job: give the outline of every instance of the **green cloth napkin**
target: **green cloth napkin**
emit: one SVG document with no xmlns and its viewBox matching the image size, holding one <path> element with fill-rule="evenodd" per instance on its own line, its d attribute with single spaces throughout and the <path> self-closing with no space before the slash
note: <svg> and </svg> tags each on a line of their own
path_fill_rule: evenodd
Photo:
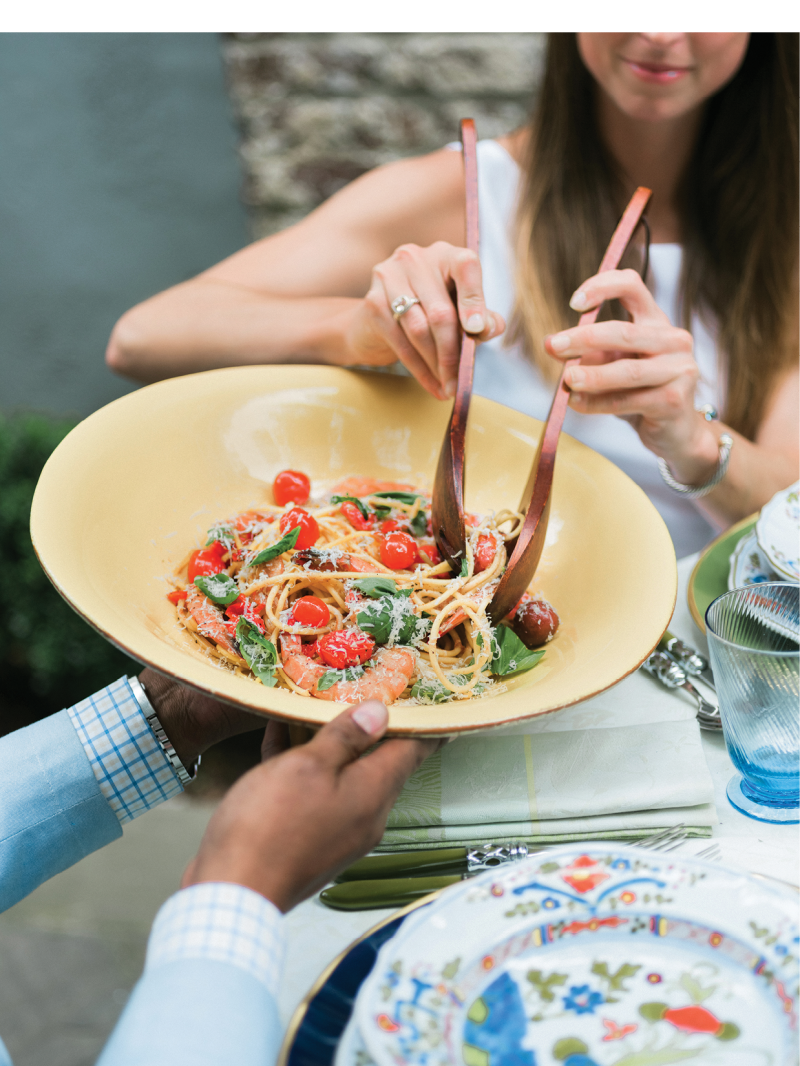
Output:
<svg viewBox="0 0 800 1066">
<path fill-rule="evenodd" d="M 378 851 L 521 840 L 527 843 L 551 843 L 590 839 L 633 839 L 667 826 L 683 822 L 694 836 L 709 836 L 716 819 L 712 781 L 705 762 L 697 724 L 693 715 L 682 720 L 589 729 L 584 728 L 555 730 L 549 725 L 531 725 L 532 733 L 502 736 L 481 734 L 457 739 L 429 758 L 408 781 L 389 816 L 387 828 Z"/>
</svg>

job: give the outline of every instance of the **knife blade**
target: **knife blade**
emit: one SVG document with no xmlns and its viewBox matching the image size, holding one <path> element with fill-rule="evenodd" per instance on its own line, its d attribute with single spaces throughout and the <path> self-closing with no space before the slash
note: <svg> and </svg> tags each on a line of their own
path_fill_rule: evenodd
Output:
<svg viewBox="0 0 800 1066">
<path fill-rule="evenodd" d="M 353 911 L 403 906 L 431 893 L 459 882 L 469 875 L 465 874 L 455 874 L 446 876 L 424 877 L 417 876 L 394 878 L 387 877 L 383 878 L 345 881 L 324 889 L 320 894 L 320 900 L 327 906 L 333 909 Z"/>
</svg>

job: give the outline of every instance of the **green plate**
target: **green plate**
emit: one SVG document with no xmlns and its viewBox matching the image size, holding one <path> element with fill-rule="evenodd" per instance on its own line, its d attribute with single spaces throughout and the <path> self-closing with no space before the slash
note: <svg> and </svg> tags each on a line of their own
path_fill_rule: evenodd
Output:
<svg viewBox="0 0 800 1066">
<path fill-rule="evenodd" d="M 758 513 L 744 519 L 727 530 L 711 543 L 700 557 L 691 575 L 688 585 L 687 594 L 688 606 L 694 620 L 700 629 L 705 632 L 705 614 L 712 601 L 728 590 L 728 581 L 730 557 L 740 539 L 753 529 L 758 518 Z"/>
</svg>

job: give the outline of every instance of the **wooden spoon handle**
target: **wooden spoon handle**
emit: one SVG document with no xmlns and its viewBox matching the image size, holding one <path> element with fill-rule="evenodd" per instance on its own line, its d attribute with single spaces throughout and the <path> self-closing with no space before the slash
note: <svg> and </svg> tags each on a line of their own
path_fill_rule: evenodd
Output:
<svg viewBox="0 0 800 1066">
<path fill-rule="evenodd" d="M 489 606 L 488 613 L 495 626 L 515 607 L 534 575 L 544 544 L 549 516 L 552 483 L 558 441 L 565 416 L 570 394 L 565 382 L 565 375 L 568 368 L 580 361 L 576 358 L 565 361 L 547 420 L 542 433 L 526 487 L 522 495 L 520 509 L 526 516 L 504 574 Z M 633 235 L 651 195 L 651 190 L 640 186 L 631 199 L 613 235 L 601 262 L 598 273 L 616 268 Z M 581 316 L 579 325 L 591 324 L 595 321 L 602 305 Z"/>
<path fill-rule="evenodd" d="M 451 420 L 451 445 L 454 457 L 460 465 L 461 492 L 463 497 L 463 480 L 464 438 L 473 383 L 476 343 L 470 335 L 463 333 L 459 365 L 457 388 Z M 477 136 L 473 119 L 465 119 L 460 122 L 465 176 L 466 213 L 466 247 L 477 255 L 479 251 L 479 219 L 477 153 Z"/>
<path fill-rule="evenodd" d="M 432 506 L 432 526 L 436 543 L 443 556 L 457 574 L 466 555 L 466 542 L 463 513 L 465 435 L 473 384 L 476 341 L 468 334 L 462 331 L 462 336 L 456 392 L 451 416 L 440 453 L 434 486 Z M 478 178 L 477 167 L 477 138 L 474 120 L 465 118 L 461 123 L 461 136 L 465 175 L 466 219 L 466 246 L 477 254 L 479 250 Z"/>
</svg>

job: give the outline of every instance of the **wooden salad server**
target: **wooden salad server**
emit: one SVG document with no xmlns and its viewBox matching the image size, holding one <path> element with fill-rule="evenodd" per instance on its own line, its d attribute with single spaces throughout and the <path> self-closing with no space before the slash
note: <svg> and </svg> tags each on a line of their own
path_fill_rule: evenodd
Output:
<svg viewBox="0 0 800 1066">
<path fill-rule="evenodd" d="M 495 626 L 514 609 L 532 580 L 543 549 L 548 525 L 552 486 L 557 446 L 568 404 L 570 392 L 565 383 L 565 374 L 570 367 L 580 362 L 577 357 L 565 361 L 519 508 L 525 517 L 506 568 L 486 612 Z M 631 199 L 613 235 L 600 265 L 598 273 L 616 269 L 638 225 L 651 195 L 651 190 L 639 186 Z M 594 324 L 602 304 L 581 316 L 579 325 Z"/>
<path fill-rule="evenodd" d="M 450 419 L 440 451 L 432 497 L 431 520 L 434 539 L 443 558 L 449 562 L 454 573 L 459 573 L 466 556 L 466 543 L 463 500 L 465 434 L 473 383 L 476 340 L 464 331 L 462 337 L 456 394 Z M 477 254 L 479 249 L 478 195 L 476 146 L 477 140 L 475 125 L 473 119 L 463 119 L 461 123 L 461 138 L 465 175 L 466 197 L 466 246 Z"/>
</svg>

